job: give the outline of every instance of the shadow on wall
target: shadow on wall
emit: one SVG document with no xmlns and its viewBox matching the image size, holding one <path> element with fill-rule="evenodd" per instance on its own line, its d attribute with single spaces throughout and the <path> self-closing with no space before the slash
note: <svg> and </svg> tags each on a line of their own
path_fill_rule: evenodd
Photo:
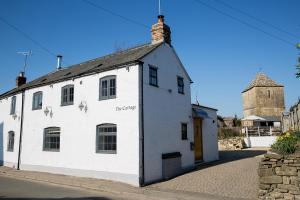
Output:
<svg viewBox="0 0 300 200">
<path fill-rule="evenodd" d="M 3 141 L 3 123 L 4 122 L 0 123 L 0 166 L 4 165 L 3 164 L 4 156 L 3 150 L 4 152 Z"/>
</svg>

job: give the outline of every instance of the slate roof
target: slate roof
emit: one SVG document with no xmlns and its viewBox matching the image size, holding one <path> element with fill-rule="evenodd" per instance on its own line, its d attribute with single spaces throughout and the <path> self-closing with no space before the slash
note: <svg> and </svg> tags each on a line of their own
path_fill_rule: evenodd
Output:
<svg viewBox="0 0 300 200">
<path fill-rule="evenodd" d="M 40 77 L 19 87 L 13 89 L 7 92 L 0 95 L 0 99 L 16 94 L 24 90 L 50 84 L 67 80 L 86 75 L 94 73 L 97 73 L 114 69 L 124 65 L 140 61 L 143 58 L 154 50 L 163 43 L 153 44 L 149 43 L 139 46 L 135 47 L 119 52 L 111 54 L 91 60 L 65 68 L 50 73 Z"/>
<path fill-rule="evenodd" d="M 247 91 L 253 88 L 254 87 L 284 87 L 284 86 L 279 84 L 272 80 L 264 74 L 262 73 L 258 73 L 256 76 L 256 77 L 250 84 L 242 93 Z"/>
</svg>

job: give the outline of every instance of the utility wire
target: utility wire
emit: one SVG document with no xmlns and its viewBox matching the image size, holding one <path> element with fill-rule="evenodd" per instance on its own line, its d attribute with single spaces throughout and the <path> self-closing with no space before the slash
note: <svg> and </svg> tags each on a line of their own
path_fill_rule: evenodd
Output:
<svg viewBox="0 0 300 200">
<path fill-rule="evenodd" d="M 51 55 L 56 57 L 56 55 L 43 45 L 37 41 L 35 40 L 26 33 L 12 24 L 8 22 L 8 21 L 1 17 L 0 16 L 0 20 L 7 25 L 25 37 L 32 42 L 38 46 L 46 52 Z"/>
<path fill-rule="evenodd" d="M 297 35 L 287 31 L 277 26 L 263 20 L 248 13 L 240 9 L 236 8 L 225 2 L 221 0 L 215 0 L 216 2 L 225 6 L 248 17 L 253 19 L 263 24 L 273 28 L 281 32 L 291 36 L 298 39 L 300 36 Z"/>
<path fill-rule="evenodd" d="M 17 32 L 19 33 L 32 42 L 46 52 L 50 55 L 54 57 L 57 57 L 57 55 L 48 48 L 40 43 L 40 42 L 37 41 L 31 37 L 26 33 L 17 27 L 10 23 L 2 17 L 0 15 L 0 21 L 1 21 L 13 29 Z M 66 64 L 67 65 L 71 65 L 68 62 L 64 61 L 62 62 Z"/>
<path fill-rule="evenodd" d="M 210 5 L 199 0 L 194 0 L 195 2 L 204 6 L 219 13 L 232 19 L 236 21 L 253 29 L 263 33 L 268 36 L 278 40 L 294 47 L 295 47 L 295 45 L 294 43 L 280 37 L 271 33 L 268 33 L 268 32 L 261 29 L 260 28 L 250 24 L 250 23 L 244 21 L 238 18 L 224 12 Z"/>
<path fill-rule="evenodd" d="M 147 29 L 148 31 L 150 28 L 150 27 L 144 24 L 129 18 L 121 15 L 110 10 L 99 5 L 92 2 L 88 0 L 82 0 L 82 2 L 83 2 L 103 11 L 112 15 L 120 18 L 124 20 L 132 23 Z"/>
</svg>

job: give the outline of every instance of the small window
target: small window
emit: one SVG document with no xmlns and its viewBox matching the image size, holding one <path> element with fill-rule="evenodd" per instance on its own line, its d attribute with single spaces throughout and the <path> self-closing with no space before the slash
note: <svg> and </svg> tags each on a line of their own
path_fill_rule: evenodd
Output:
<svg viewBox="0 0 300 200">
<path fill-rule="evenodd" d="M 157 88 L 158 84 L 157 69 L 156 67 L 149 66 L 149 84 L 153 86 L 156 86 Z"/>
<path fill-rule="evenodd" d="M 49 127 L 44 129 L 44 135 L 43 150 L 46 151 L 59 151 L 60 149 L 60 128 L 58 127 Z"/>
<path fill-rule="evenodd" d="M 42 109 L 42 103 L 43 93 L 41 92 L 37 92 L 33 94 L 32 110 L 35 110 Z"/>
<path fill-rule="evenodd" d="M 11 115 L 15 114 L 16 110 L 16 96 L 13 96 L 11 99 L 11 106 L 10 113 Z"/>
<path fill-rule="evenodd" d="M 13 131 L 9 131 L 8 134 L 8 140 L 7 147 L 7 151 L 13 152 L 14 150 L 14 141 L 15 133 Z"/>
<path fill-rule="evenodd" d="M 269 89 L 268 92 L 268 98 L 271 98 L 271 93 Z"/>
<path fill-rule="evenodd" d="M 61 105 L 64 106 L 69 105 L 73 105 L 74 103 L 74 85 L 67 85 L 63 87 L 62 86 L 61 97 Z"/>
<path fill-rule="evenodd" d="M 187 124 L 186 123 L 182 123 L 181 126 L 181 136 L 182 140 L 187 140 Z"/>
<path fill-rule="evenodd" d="M 116 98 L 116 76 L 106 76 L 108 77 L 101 78 L 99 84 L 99 100 L 111 99 Z"/>
<path fill-rule="evenodd" d="M 183 94 L 184 94 L 184 79 L 183 78 L 178 76 L 177 79 L 178 93 Z"/>
<path fill-rule="evenodd" d="M 103 124 L 97 126 L 96 141 L 96 152 L 99 153 L 116 153 L 117 151 L 117 128 L 115 124 Z"/>
</svg>

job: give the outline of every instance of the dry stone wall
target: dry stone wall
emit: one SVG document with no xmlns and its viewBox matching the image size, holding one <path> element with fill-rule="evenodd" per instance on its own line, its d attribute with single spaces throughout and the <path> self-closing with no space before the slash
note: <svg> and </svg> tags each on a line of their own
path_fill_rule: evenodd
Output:
<svg viewBox="0 0 300 200">
<path fill-rule="evenodd" d="M 300 153 L 296 153 L 291 155 L 284 156 L 276 154 L 273 154 L 265 154 L 261 160 L 259 164 L 258 174 L 260 178 L 259 179 L 259 191 L 258 198 L 266 200 L 284 199 L 289 200 L 300 200 Z"/>
<path fill-rule="evenodd" d="M 242 137 L 233 137 L 235 138 L 221 139 L 218 141 L 219 150 L 240 150 L 246 147 L 246 143 L 245 145 L 244 140 Z"/>
</svg>

